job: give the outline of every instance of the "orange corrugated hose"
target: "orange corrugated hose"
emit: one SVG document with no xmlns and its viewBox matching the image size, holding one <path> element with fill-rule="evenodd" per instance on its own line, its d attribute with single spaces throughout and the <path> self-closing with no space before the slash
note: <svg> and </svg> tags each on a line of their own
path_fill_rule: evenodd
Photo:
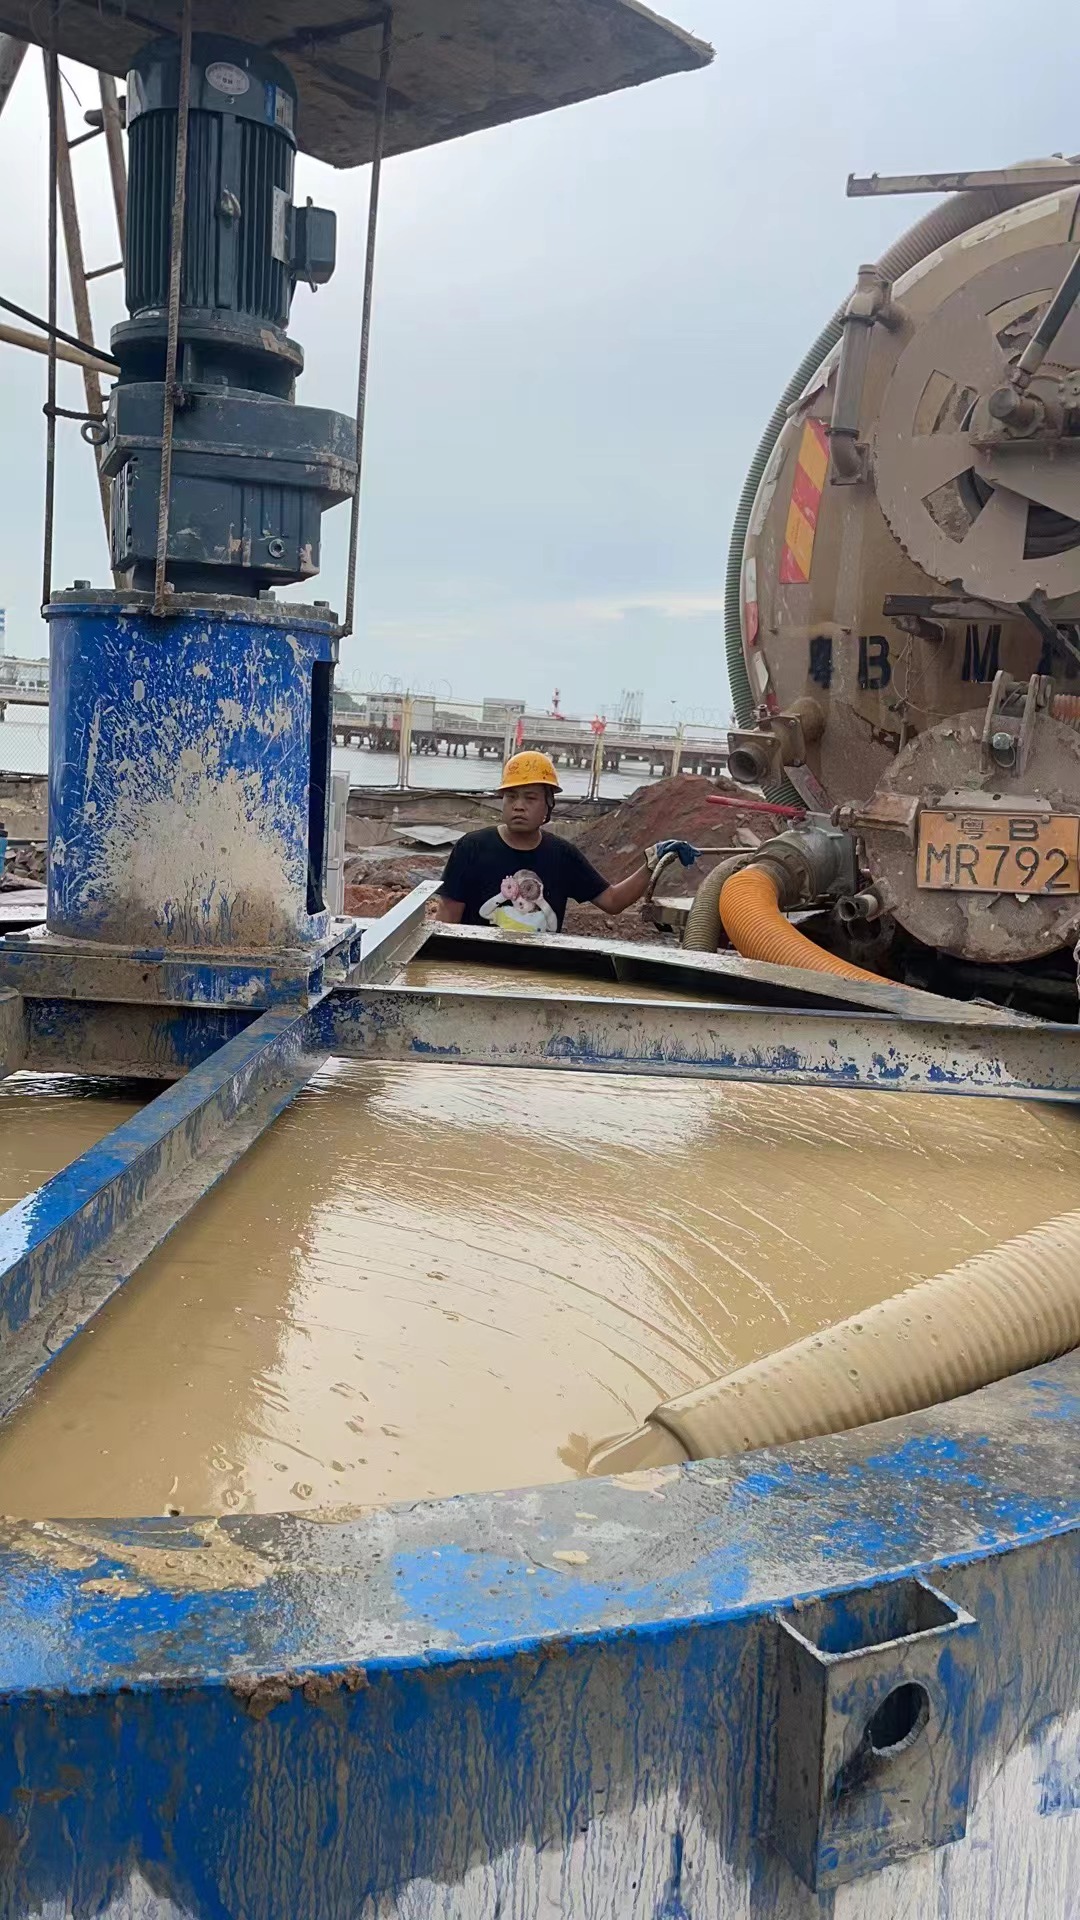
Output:
<svg viewBox="0 0 1080 1920">
<path fill-rule="evenodd" d="M 726 880 L 720 895 L 719 912 L 724 929 L 737 951 L 744 957 L 845 978 L 888 984 L 882 977 L 828 953 L 790 925 L 779 907 L 778 883 L 766 868 L 753 864 Z"/>
</svg>

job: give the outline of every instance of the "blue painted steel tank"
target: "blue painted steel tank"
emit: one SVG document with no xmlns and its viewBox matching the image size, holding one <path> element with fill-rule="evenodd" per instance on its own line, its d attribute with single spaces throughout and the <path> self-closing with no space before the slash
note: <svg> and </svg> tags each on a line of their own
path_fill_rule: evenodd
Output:
<svg viewBox="0 0 1080 1920">
<path fill-rule="evenodd" d="M 143 595 L 75 590 L 55 597 L 49 608 L 51 668 L 48 927 L 51 934 L 131 948 L 277 950 L 315 945 L 326 936 L 329 919 L 324 900 L 335 627 L 330 612 L 259 602 L 200 601 L 177 595 L 177 612 L 154 620 Z"/>
</svg>

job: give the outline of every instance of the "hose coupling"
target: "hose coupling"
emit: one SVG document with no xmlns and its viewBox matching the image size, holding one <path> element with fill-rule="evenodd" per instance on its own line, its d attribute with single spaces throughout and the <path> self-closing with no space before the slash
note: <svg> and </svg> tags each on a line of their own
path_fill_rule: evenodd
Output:
<svg viewBox="0 0 1080 1920">
<path fill-rule="evenodd" d="M 750 730 L 732 730 L 728 736 L 728 772 L 741 785 L 760 786 L 773 779 L 786 767 L 805 764 L 808 747 L 820 739 L 825 727 L 825 714 L 819 702 L 805 696 L 797 700 L 786 710 L 766 717 L 757 728 Z"/>
<path fill-rule="evenodd" d="M 823 822 L 814 821 L 786 831 L 763 844 L 755 853 L 754 864 L 766 868 L 776 881 L 779 906 L 786 912 L 822 899 L 850 899 L 858 893 L 858 871 L 855 842 L 850 834 Z"/>
</svg>

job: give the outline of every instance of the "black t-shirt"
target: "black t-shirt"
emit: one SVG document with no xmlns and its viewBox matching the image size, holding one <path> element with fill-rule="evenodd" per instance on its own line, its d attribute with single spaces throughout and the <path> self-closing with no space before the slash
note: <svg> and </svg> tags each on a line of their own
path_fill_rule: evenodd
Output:
<svg viewBox="0 0 1080 1920">
<path fill-rule="evenodd" d="M 573 845 L 545 831 L 535 849 L 523 852 L 507 845 L 495 827 L 468 833 L 452 848 L 439 889 L 444 898 L 464 904 L 463 923 L 493 926 L 516 933 L 553 933 L 561 927 L 568 899 L 591 901 L 606 889 L 608 883 Z"/>
</svg>

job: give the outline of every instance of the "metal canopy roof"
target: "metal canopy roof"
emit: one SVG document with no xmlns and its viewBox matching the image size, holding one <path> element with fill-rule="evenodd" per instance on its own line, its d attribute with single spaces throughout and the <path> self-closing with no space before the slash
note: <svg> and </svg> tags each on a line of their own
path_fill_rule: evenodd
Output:
<svg viewBox="0 0 1080 1920">
<path fill-rule="evenodd" d="M 632 0 L 396 0 L 387 152 L 404 152 L 709 63 L 712 49 Z M 195 30 L 222 32 L 277 53 L 292 69 L 300 91 L 299 137 L 301 149 L 338 167 L 352 166 L 369 160 L 383 7 L 363 0 L 206 0 L 195 9 Z M 60 54 L 123 76 L 134 54 L 156 33 L 179 30 L 179 0 L 68 0 L 58 10 L 57 38 Z M 50 9 L 39 0 L 0 0 L 0 30 L 41 45 L 48 32 Z"/>
</svg>

